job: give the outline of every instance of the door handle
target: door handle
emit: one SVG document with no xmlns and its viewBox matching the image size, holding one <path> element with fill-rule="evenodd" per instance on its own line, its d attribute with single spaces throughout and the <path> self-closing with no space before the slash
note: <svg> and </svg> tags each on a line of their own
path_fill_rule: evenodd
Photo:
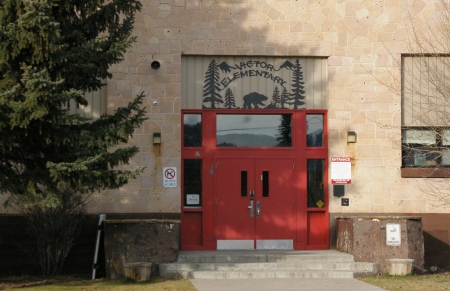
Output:
<svg viewBox="0 0 450 291">
<path fill-rule="evenodd" d="M 250 201 L 250 205 L 248 207 L 250 211 L 250 217 L 254 217 L 254 206 L 253 201 Z"/>
<path fill-rule="evenodd" d="M 258 200 L 256 203 L 256 217 L 259 218 L 260 216 L 260 203 Z"/>
</svg>

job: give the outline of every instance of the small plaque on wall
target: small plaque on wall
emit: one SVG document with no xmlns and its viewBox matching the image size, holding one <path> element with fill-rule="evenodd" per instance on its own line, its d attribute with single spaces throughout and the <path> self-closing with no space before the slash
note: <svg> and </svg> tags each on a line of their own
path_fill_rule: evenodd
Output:
<svg viewBox="0 0 450 291">
<path fill-rule="evenodd" d="M 191 206 L 200 205 L 200 195 L 198 194 L 186 194 L 186 206 Z"/>
<path fill-rule="evenodd" d="M 401 244 L 401 233 L 400 224 L 386 224 L 386 245 L 389 246 L 400 246 Z"/>
</svg>

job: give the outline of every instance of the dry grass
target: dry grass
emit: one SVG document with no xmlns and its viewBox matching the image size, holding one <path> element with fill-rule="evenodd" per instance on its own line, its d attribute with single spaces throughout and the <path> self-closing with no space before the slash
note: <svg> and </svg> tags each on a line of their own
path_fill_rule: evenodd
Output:
<svg viewBox="0 0 450 291">
<path fill-rule="evenodd" d="M 405 276 L 396 276 L 382 275 L 363 277 L 357 279 L 379 287 L 389 291 L 423 291 L 434 290 L 432 291 L 445 290 L 450 291 L 450 272 L 445 272 L 437 274 L 411 275 Z"/>
<path fill-rule="evenodd" d="M 94 290 L 99 291 L 103 290 L 122 291 L 138 291 L 142 290 L 151 291 L 158 291 L 162 290 L 167 291 L 195 291 L 195 289 L 189 280 L 171 280 L 159 278 L 153 278 L 149 281 L 140 283 L 129 280 L 109 280 L 103 279 L 91 280 L 87 277 L 71 276 L 45 277 L 28 277 L 24 277 L 4 278 L 0 278 L 0 290 L 9 290 L 19 288 L 22 290 L 52 290 L 57 291 Z M 442 272 L 437 274 L 433 274 L 401 276 L 377 275 L 357 278 L 360 280 L 390 291 L 426 291 L 430 290 L 437 291 L 441 290 L 450 291 L 450 272 Z"/>
<path fill-rule="evenodd" d="M 144 282 L 137 282 L 130 280 L 108 280 L 104 279 L 90 280 L 86 278 L 63 276 L 57 277 L 49 277 L 45 278 L 41 277 L 27 277 L 0 279 L 0 290 L 9 290 L 19 288 L 22 290 L 46 290 L 55 291 L 94 290 L 99 291 L 103 290 L 122 291 L 138 291 L 142 290 L 151 291 L 183 291 L 194 291 L 196 290 L 190 282 L 189 280 L 171 280 L 159 278 L 152 278 L 151 280 Z"/>
</svg>

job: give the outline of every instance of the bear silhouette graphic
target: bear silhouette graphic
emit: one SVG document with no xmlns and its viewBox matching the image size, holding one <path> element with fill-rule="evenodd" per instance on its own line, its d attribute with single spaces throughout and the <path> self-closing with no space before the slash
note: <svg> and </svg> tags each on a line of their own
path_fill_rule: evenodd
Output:
<svg viewBox="0 0 450 291">
<path fill-rule="evenodd" d="M 252 92 L 244 96 L 243 99 L 244 102 L 243 107 L 245 109 L 252 109 L 252 104 L 255 109 L 259 108 L 258 105 L 264 106 L 266 105 L 262 102 L 265 101 L 269 98 L 265 96 L 256 92 Z"/>
</svg>

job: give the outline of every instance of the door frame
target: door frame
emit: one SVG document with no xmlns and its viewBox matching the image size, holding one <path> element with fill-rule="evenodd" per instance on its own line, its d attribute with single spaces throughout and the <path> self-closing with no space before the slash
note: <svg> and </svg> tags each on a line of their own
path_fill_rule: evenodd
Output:
<svg viewBox="0 0 450 291">
<path fill-rule="evenodd" d="M 295 110 L 254 110 L 241 109 L 237 110 L 211 109 L 193 110 L 182 110 L 181 119 L 181 144 L 182 148 L 181 157 L 181 165 L 185 159 L 202 159 L 202 181 L 201 206 L 192 208 L 184 204 L 184 170 L 181 166 L 182 193 L 181 197 L 181 250 L 217 250 L 217 239 L 215 235 L 216 216 L 215 211 L 215 203 L 217 203 L 215 195 L 214 168 L 215 159 L 228 156 L 234 152 L 237 156 L 242 149 L 216 147 L 216 114 L 292 114 L 292 147 L 286 148 L 245 148 L 252 153 L 252 158 L 264 157 L 268 152 L 281 157 L 294 158 L 294 195 L 295 203 L 294 207 L 295 229 L 294 250 L 310 250 L 329 249 L 329 229 L 330 225 L 329 216 L 328 147 L 328 137 L 327 110 L 311 110 L 307 109 Z M 325 205 L 321 208 L 307 208 L 307 180 L 306 165 L 308 159 L 319 159 L 324 161 L 323 185 L 324 189 L 323 201 Z M 201 146 L 195 147 L 185 147 L 183 144 L 184 128 L 183 124 L 184 114 L 197 114 L 201 115 L 202 141 Z M 316 114 L 323 115 L 323 144 L 319 147 L 306 147 L 306 114 Z"/>
</svg>

